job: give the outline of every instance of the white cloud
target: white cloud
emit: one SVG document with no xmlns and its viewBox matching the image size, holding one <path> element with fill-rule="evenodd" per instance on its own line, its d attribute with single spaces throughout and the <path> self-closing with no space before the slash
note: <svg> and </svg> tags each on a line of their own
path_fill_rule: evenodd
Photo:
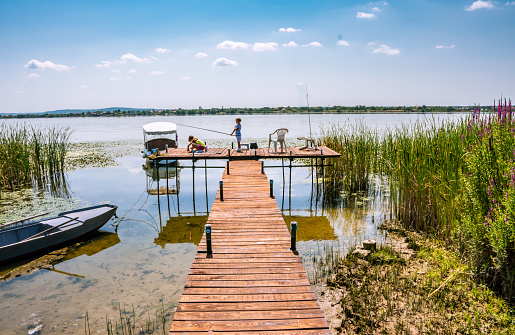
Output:
<svg viewBox="0 0 515 335">
<path fill-rule="evenodd" d="M 171 50 L 164 48 L 157 48 L 155 49 L 157 53 L 167 53 L 171 52 Z"/>
<path fill-rule="evenodd" d="M 150 74 L 153 75 L 161 75 L 165 73 L 164 71 L 151 71 Z"/>
<path fill-rule="evenodd" d="M 376 15 L 372 13 L 358 12 L 357 11 L 356 17 L 358 18 L 371 19 L 376 17 Z"/>
<path fill-rule="evenodd" d="M 510 1 L 512 2 L 506 2 L 505 5 L 508 6 L 515 6 L 515 1 Z"/>
<path fill-rule="evenodd" d="M 111 71 L 114 73 L 120 73 L 122 72 L 118 69 L 116 69 Z"/>
<path fill-rule="evenodd" d="M 25 68 L 34 69 L 44 69 L 42 70 L 49 69 L 59 71 L 67 71 L 71 68 L 70 67 L 62 64 L 56 64 L 49 61 L 41 62 L 37 60 L 33 59 L 28 62 L 25 66 Z"/>
<path fill-rule="evenodd" d="M 84 89 L 88 88 L 88 86 L 86 85 L 80 85 L 79 88 Z"/>
<path fill-rule="evenodd" d="M 278 49 L 278 44 L 274 42 L 269 42 L 265 43 L 254 43 L 253 47 L 252 45 L 252 50 L 255 51 L 274 51 Z"/>
<path fill-rule="evenodd" d="M 383 53 L 387 55 L 395 55 L 400 54 L 400 50 L 398 49 L 393 49 L 386 45 L 385 44 L 381 44 L 379 47 L 374 49 L 373 52 L 374 53 Z"/>
<path fill-rule="evenodd" d="M 239 65 L 236 61 L 230 60 L 226 58 L 219 58 L 212 64 L 214 68 L 215 67 L 222 67 L 233 66 L 235 67 Z"/>
<path fill-rule="evenodd" d="M 28 78 L 31 79 L 35 79 L 40 78 L 40 75 L 36 73 L 32 73 L 28 75 Z"/>
<path fill-rule="evenodd" d="M 468 11 L 473 11 L 479 9 L 487 8 L 488 9 L 494 8 L 494 4 L 490 1 L 485 1 L 479 0 L 474 2 L 473 1 L 472 5 L 468 6 L 465 7 L 465 10 Z"/>
<path fill-rule="evenodd" d="M 377 7 L 373 7 L 372 10 L 372 11 L 379 12 L 381 11 L 381 9 Z"/>
<path fill-rule="evenodd" d="M 123 80 L 123 77 L 113 77 L 109 78 L 109 80 L 114 81 Z"/>
<path fill-rule="evenodd" d="M 194 56 L 198 58 L 203 58 L 208 57 L 208 54 L 203 52 L 199 52 Z"/>
<path fill-rule="evenodd" d="M 192 78 L 189 76 L 182 76 L 181 79 L 186 80 L 188 80 Z"/>
<path fill-rule="evenodd" d="M 25 94 L 25 92 L 21 91 L 16 91 L 13 93 L 18 94 Z"/>
<path fill-rule="evenodd" d="M 341 46 L 349 46 L 349 43 L 347 41 L 343 40 L 338 40 L 336 44 L 336 45 Z"/>
<path fill-rule="evenodd" d="M 127 72 L 130 73 L 137 73 L 137 70 L 133 69 L 131 69 Z"/>
<path fill-rule="evenodd" d="M 234 50 L 242 50 L 247 49 L 252 46 L 251 45 L 247 43 L 241 42 L 237 42 L 227 40 L 220 43 L 216 46 L 217 49 Z"/>
<path fill-rule="evenodd" d="M 103 61 L 99 64 L 94 65 L 95 67 L 104 68 L 104 67 L 107 68 L 109 67 L 114 63 L 110 61 Z"/>
<path fill-rule="evenodd" d="M 296 47 L 299 45 L 293 41 L 290 41 L 290 42 L 286 44 L 286 43 L 281 46 L 285 47 Z"/>
<path fill-rule="evenodd" d="M 130 62 L 143 63 L 149 63 L 151 62 L 150 59 L 146 58 L 140 58 L 136 56 L 131 53 L 128 53 L 121 56 L 121 61 L 123 62 L 132 61 Z"/>
<path fill-rule="evenodd" d="M 282 32 L 297 32 L 301 31 L 301 29 L 297 29 L 290 27 L 288 28 L 280 28 L 279 31 Z"/>
<path fill-rule="evenodd" d="M 457 47 L 454 44 L 452 45 L 447 46 L 441 45 L 436 45 L 436 49 L 451 49 Z"/>
<path fill-rule="evenodd" d="M 322 44 L 316 41 L 310 43 L 303 45 L 301 46 L 303 47 L 322 47 Z"/>
</svg>

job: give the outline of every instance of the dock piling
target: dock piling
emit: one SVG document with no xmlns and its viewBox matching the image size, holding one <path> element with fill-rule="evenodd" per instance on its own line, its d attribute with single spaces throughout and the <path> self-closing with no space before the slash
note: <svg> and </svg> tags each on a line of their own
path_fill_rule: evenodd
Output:
<svg viewBox="0 0 515 335">
<path fill-rule="evenodd" d="M 230 161 L 227 161 L 227 167 L 226 165 L 227 175 L 230 175 L 230 169 L 229 171 L 230 165 Z"/>
<path fill-rule="evenodd" d="M 270 180 L 270 196 L 271 198 L 275 198 L 273 192 L 273 180 Z"/>
<path fill-rule="evenodd" d="M 224 201 L 223 196 L 223 181 L 221 181 L 219 182 L 220 192 L 220 201 Z"/>
<path fill-rule="evenodd" d="M 264 161 L 261 161 L 261 173 L 264 174 L 265 173 L 264 170 Z"/>
<path fill-rule="evenodd" d="M 211 226 L 210 224 L 206 224 L 205 226 L 206 240 L 207 253 L 206 258 L 213 258 L 212 251 L 212 246 L 211 231 Z"/>
<path fill-rule="evenodd" d="M 298 251 L 296 249 L 296 242 L 297 226 L 297 222 L 292 220 L 290 228 L 291 232 L 291 245 L 290 250 L 296 255 L 298 255 Z"/>
</svg>

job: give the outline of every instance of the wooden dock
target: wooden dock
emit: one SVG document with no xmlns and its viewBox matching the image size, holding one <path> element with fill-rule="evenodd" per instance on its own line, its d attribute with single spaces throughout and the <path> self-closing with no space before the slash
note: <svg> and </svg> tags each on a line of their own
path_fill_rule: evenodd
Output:
<svg viewBox="0 0 515 335">
<path fill-rule="evenodd" d="M 240 153 L 235 150 L 237 149 L 218 148 L 208 148 L 207 152 L 197 153 L 191 153 L 187 152 L 186 148 L 170 148 L 166 151 L 161 151 L 159 156 L 157 158 L 158 160 L 165 159 L 187 160 L 198 159 L 217 159 L 240 160 L 290 158 L 294 159 L 303 158 L 319 158 L 323 159 L 328 158 L 340 157 L 340 154 L 324 146 L 318 146 L 317 150 L 311 149 L 304 149 L 297 147 L 287 147 L 282 153 L 279 149 L 276 154 L 273 149 L 268 150 L 268 148 L 248 149 L 242 149 Z"/>
<path fill-rule="evenodd" d="M 331 334 L 324 316 L 320 309 L 300 258 L 290 250 L 291 242 L 290 235 L 275 200 L 270 197 L 270 187 L 266 175 L 261 173 L 261 162 L 244 161 L 231 163 L 229 176 L 225 170 L 223 177 L 223 201 L 220 200 L 220 189 L 212 207 L 207 223 L 211 224 L 213 257 L 207 259 L 205 233 L 199 246 L 199 250 L 193 263 L 171 326 L 169 334 Z"/>
</svg>

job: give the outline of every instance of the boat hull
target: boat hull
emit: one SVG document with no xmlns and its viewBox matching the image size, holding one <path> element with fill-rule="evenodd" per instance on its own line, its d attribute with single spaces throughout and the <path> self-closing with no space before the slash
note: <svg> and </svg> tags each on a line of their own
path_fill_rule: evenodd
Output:
<svg viewBox="0 0 515 335">
<path fill-rule="evenodd" d="M 6 229 L 0 231 L 0 263 L 4 263 L 27 256 L 31 254 L 54 250 L 61 246 L 68 245 L 72 242 L 88 234 L 97 230 L 107 223 L 116 212 L 117 206 L 109 205 L 100 205 L 74 211 L 64 212 L 53 218 L 42 220 L 32 224 Z"/>
</svg>

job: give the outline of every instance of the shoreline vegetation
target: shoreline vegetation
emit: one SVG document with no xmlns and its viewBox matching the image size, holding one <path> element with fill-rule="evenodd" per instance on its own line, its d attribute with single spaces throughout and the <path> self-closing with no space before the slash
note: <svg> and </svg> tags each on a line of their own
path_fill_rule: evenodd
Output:
<svg viewBox="0 0 515 335">
<path fill-rule="evenodd" d="M 487 332 L 511 334 L 515 329 L 515 120 L 511 103 L 504 100 L 485 113 L 483 109 L 475 107 L 470 115 L 456 121 L 446 121 L 440 124 L 429 121 L 393 129 L 381 134 L 361 123 L 329 126 L 324 132 L 319 142 L 342 154 L 341 158 L 332 162 L 334 168 L 326 169 L 325 204 L 334 206 L 346 201 L 346 194 L 359 191 L 372 193 L 384 203 L 383 213 L 390 216 L 388 221 L 402 236 L 417 235 L 421 238 L 405 240 L 416 253 L 411 260 L 402 260 L 399 253 L 385 246 L 365 258 L 360 258 L 352 253 L 342 256 L 330 257 L 326 255 L 321 259 L 331 259 L 332 265 L 324 294 L 337 296 L 332 306 L 342 310 L 337 314 L 341 324 L 334 327 L 334 333 L 482 333 Z M 378 193 L 377 181 L 383 185 Z M 417 270 L 421 263 L 424 269 Z"/>
<path fill-rule="evenodd" d="M 462 119 L 437 123 L 430 120 L 403 126 L 380 133 L 361 122 L 330 125 L 323 129 L 317 144 L 324 145 L 342 154 L 339 159 L 332 159 L 332 167 L 325 167 L 323 194 L 320 199 L 328 207 L 345 207 L 356 193 L 382 203 L 382 228 L 388 236 L 386 243 L 368 255 L 352 252 L 344 253 L 337 248 L 325 248 L 312 267 L 324 269 L 318 274 L 326 274 L 325 278 L 317 278 L 313 285 L 323 285 L 318 298 L 334 333 L 399 333 L 416 334 L 423 333 L 462 334 L 489 333 L 510 334 L 515 332 L 515 117 L 511 103 L 504 100 L 490 107 L 475 107 Z M 9 179 L 3 175 L 2 193 L 14 189 L 33 187 L 35 193 L 43 185 L 62 182 L 70 159 L 80 159 L 87 152 L 100 150 L 94 145 L 73 147 L 69 142 L 70 130 L 66 128 L 36 128 L 24 125 L 10 126 L 3 124 L 0 145 L 3 151 L 5 164 L 0 167 L 0 172 L 9 171 L 9 164 L 20 164 L 16 172 L 29 171 Z M 105 319 L 112 333 L 131 332 L 137 328 L 144 332 L 162 332 L 168 316 L 159 311 L 154 318 L 148 315 L 135 329 L 136 321 L 120 310 L 119 322 Z M 94 162 L 84 160 L 84 167 L 104 159 L 99 155 Z M 50 158 L 56 158 L 55 166 L 47 165 Z M 89 319 L 84 326 L 89 332 Z M 40 153 L 37 160 L 34 155 L 36 151 Z M 11 151 L 19 154 L 9 156 Z"/>
<path fill-rule="evenodd" d="M 372 106 L 359 105 L 355 106 L 310 107 L 272 107 L 250 108 L 216 108 L 204 109 L 200 107 L 197 109 L 142 109 L 115 107 L 99 109 L 78 109 L 60 110 L 38 113 L 0 113 L 0 118 L 10 119 L 31 118 L 49 118 L 72 117 L 106 117 L 137 116 L 155 116 L 214 115 L 277 114 L 372 114 L 398 114 L 421 113 L 431 114 L 446 113 L 461 113 L 470 111 L 471 106 Z M 492 107 L 481 107 L 486 110 Z"/>
</svg>

